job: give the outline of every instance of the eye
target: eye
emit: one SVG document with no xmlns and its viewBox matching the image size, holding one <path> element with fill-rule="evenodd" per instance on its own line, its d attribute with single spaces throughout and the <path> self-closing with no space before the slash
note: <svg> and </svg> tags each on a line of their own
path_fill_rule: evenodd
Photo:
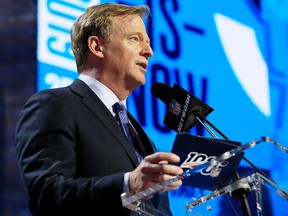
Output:
<svg viewBox="0 0 288 216">
<path fill-rule="evenodd" d="M 135 35 L 133 36 L 132 37 L 131 35 L 130 40 L 135 42 L 139 42 L 140 40 L 139 36 Z"/>
</svg>

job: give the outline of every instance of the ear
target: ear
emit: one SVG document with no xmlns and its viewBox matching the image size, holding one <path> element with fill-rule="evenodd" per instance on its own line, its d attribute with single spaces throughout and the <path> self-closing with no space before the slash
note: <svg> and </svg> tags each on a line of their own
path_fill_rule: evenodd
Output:
<svg viewBox="0 0 288 216">
<path fill-rule="evenodd" d="M 102 45 L 103 42 L 99 37 L 95 36 L 90 36 L 88 39 L 88 47 L 91 53 L 92 53 L 98 57 L 101 58 L 103 58 Z"/>
</svg>

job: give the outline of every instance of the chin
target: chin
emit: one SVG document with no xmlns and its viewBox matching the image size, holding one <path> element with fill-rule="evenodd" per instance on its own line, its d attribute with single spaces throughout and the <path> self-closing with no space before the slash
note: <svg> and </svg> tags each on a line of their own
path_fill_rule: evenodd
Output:
<svg viewBox="0 0 288 216">
<path fill-rule="evenodd" d="M 146 83 L 146 79 L 143 75 L 143 77 L 138 78 L 140 79 L 135 79 L 135 82 L 136 86 L 141 86 L 145 84 Z"/>
<path fill-rule="evenodd" d="M 130 79 L 130 81 L 127 80 L 129 84 L 127 84 L 131 86 L 130 87 L 134 89 L 140 86 L 142 86 L 146 83 L 146 79 L 145 76 L 140 76 L 142 77 L 134 77 L 134 79 Z"/>
<path fill-rule="evenodd" d="M 138 86 L 141 86 L 145 84 L 146 83 L 146 79 L 143 79 L 141 82 L 140 81 Z"/>
</svg>

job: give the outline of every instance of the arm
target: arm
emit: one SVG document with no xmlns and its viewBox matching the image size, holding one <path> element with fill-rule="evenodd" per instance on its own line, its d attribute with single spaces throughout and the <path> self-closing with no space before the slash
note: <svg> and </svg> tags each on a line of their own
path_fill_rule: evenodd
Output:
<svg viewBox="0 0 288 216">
<path fill-rule="evenodd" d="M 116 212 L 126 211 L 122 207 L 120 197 L 122 190 L 124 172 L 105 176 L 97 176 L 85 177 L 77 176 L 77 153 L 76 130 L 75 119 L 71 110 L 74 104 L 70 104 L 57 95 L 51 94 L 44 91 L 33 96 L 24 107 L 23 112 L 16 129 L 16 147 L 19 158 L 20 171 L 29 195 L 30 208 L 33 214 L 38 215 L 57 215 L 62 213 L 65 215 L 76 215 L 82 213 L 82 215 L 90 215 L 103 212 L 108 208 L 110 202 Z"/>
</svg>

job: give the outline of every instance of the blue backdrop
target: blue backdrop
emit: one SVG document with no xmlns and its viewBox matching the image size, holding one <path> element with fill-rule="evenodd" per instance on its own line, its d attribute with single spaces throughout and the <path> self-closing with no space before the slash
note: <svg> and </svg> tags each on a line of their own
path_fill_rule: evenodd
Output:
<svg viewBox="0 0 288 216">
<path fill-rule="evenodd" d="M 258 0 L 188 0 L 184 1 L 176 0 L 160 0 L 156 1 L 148 0 L 113 1 L 116 2 L 136 5 L 145 4 L 151 7 L 152 16 L 147 23 L 147 29 L 155 55 L 150 59 L 149 64 L 146 85 L 136 90 L 128 101 L 128 107 L 154 141 L 160 150 L 171 151 L 172 146 L 176 133 L 167 128 L 162 122 L 165 114 L 165 105 L 150 94 L 150 88 L 154 82 L 164 82 L 171 86 L 176 83 L 189 91 L 215 109 L 207 118 L 232 140 L 240 141 L 244 144 L 265 135 L 274 139 L 283 145 L 288 147 L 288 31 L 288 1 Z M 111 2 L 107 1 L 84 0 L 80 1 L 42 0 L 38 2 L 38 90 L 69 85 L 77 76 L 76 67 L 70 47 L 70 28 L 74 20 L 90 5 L 100 2 Z M 257 166 L 268 173 L 283 188 L 288 189 L 287 163 L 287 156 L 273 145 L 266 143 L 258 146 L 246 152 L 246 156 Z M 174 215 L 185 215 L 185 203 L 203 193 L 201 190 L 183 187 L 181 192 L 175 191 L 170 194 Z M 210 137 L 200 125 L 192 129 L 189 133 Z M 249 166 L 244 161 L 241 165 L 244 175 L 249 173 Z"/>
</svg>

